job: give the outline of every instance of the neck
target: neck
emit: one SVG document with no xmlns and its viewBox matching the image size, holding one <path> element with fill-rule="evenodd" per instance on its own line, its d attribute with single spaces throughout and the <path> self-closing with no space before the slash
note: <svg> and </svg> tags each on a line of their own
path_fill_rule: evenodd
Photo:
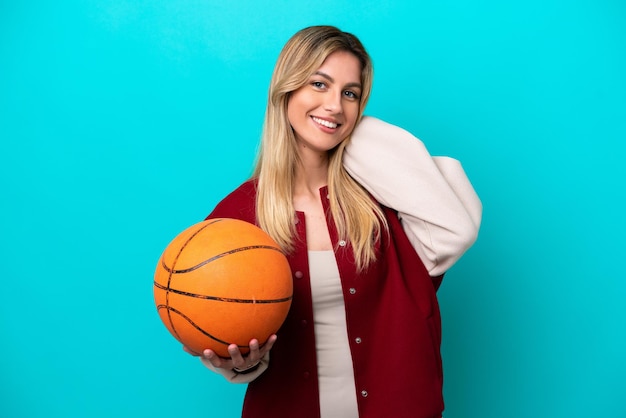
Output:
<svg viewBox="0 0 626 418">
<path fill-rule="evenodd" d="M 324 153 L 313 156 L 309 156 L 309 158 L 301 158 L 300 163 L 296 170 L 294 189 L 295 194 L 301 194 L 310 193 L 317 195 L 320 188 L 327 185 L 328 179 L 328 155 Z"/>
</svg>

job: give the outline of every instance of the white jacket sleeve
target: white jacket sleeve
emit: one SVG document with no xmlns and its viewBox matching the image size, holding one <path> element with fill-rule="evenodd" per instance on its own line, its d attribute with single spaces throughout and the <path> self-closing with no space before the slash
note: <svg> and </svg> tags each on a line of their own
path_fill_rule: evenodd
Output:
<svg viewBox="0 0 626 418">
<path fill-rule="evenodd" d="M 255 379 L 259 376 L 268 368 L 269 362 L 269 351 L 261 360 L 258 368 L 252 372 L 248 373 L 238 373 L 233 370 L 229 369 L 225 369 L 219 368 L 214 367 L 208 359 L 200 358 L 202 363 L 208 368 L 212 371 L 221 375 L 231 383 L 239 383 L 244 384 L 249 383 Z"/>
<path fill-rule="evenodd" d="M 382 204 L 396 210 L 409 239 L 432 277 L 441 275 L 455 263 L 476 240 L 482 216 L 482 205 L 471 184 L 458 161 L 447 157 L 432 157 L 419 139 L 403 129 L 372 117 L 364 117 L 355 129 L 344 153 L 344 165 L 349 174 L 362 185 Z"/>
</svg>

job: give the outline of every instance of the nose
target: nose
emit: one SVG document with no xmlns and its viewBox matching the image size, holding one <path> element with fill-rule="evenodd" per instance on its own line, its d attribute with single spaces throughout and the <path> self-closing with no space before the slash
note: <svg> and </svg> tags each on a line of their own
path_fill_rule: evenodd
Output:
<svg viewBox="0 0 626 418">
<path fill-rule="evenodd" d="M 325 110 L 333 114 L 339 114 L 343 112 L 342 104 L 342 100 L 341 93 L 329 92 L 325 95 L 324 108 Z"/>
</svg>

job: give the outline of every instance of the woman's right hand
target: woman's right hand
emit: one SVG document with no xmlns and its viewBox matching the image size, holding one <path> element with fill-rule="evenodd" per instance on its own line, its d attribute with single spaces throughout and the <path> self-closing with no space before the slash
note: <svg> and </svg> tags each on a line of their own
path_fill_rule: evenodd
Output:
<svg viewBox="0 0 626 418">
<path fill-rule="evenodd" d="M 252 339 L 249 344 L 249 354 L 243 355 L 236 344 L 229 345 L 228 350 L 230 358 L 224 358 L 217 355 L 212 349 L 205 349 L 201 355 L 185 347 L 182 348 L 187 352 L 195 356 L 200 356 L 210 362 L 213 367 L 217 368 L 233 370 L 240 372 L 244 372 L 248 369 L 256 367 L 264 356 L 271 350 L 277 338 L 276 334 L 272 334 L 264 345 L 260 346 L 257 339 Z"/>
</svg>

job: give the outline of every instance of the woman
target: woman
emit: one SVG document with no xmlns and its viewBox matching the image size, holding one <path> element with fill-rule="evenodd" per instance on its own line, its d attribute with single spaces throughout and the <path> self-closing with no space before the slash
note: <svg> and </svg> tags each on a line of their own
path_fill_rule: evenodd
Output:
<svg viewBox="0 0 626 418">
<path fill-rule="evenodd" d="M 235 345 L 229 346 L 230 359 L 219 358 L 212 350 L 205 350 L 201 361 L 233 382 L 249 383 L 243 407 L 243 417 L 440 417 L 443 409 L 440 347 L 440 318 L 435 292 L 443 274 L 475 240 L 480 220 L 480 203 L 456 161 L 444 160 L 440 168 L 417 139 L 399 128 L 362 115 L 371 90 L 372 68 L 370 58 L 357 38 L 334 27 L 318 26 L 303 29 L 290 39 L 279 56 L 271 82 L 261 148 L 254 175 L 217 205 L 209 217 L 237 218 L 259 225 L 281 245 L 288 257 L 294 278 L 294 298 L 288 317 L 281 329 L 261 348 L 257 340 L 250 341 L 250 353 L 244 357 Z M 449 175 L 458 177 L 450 184 Z"/>
</svg>

